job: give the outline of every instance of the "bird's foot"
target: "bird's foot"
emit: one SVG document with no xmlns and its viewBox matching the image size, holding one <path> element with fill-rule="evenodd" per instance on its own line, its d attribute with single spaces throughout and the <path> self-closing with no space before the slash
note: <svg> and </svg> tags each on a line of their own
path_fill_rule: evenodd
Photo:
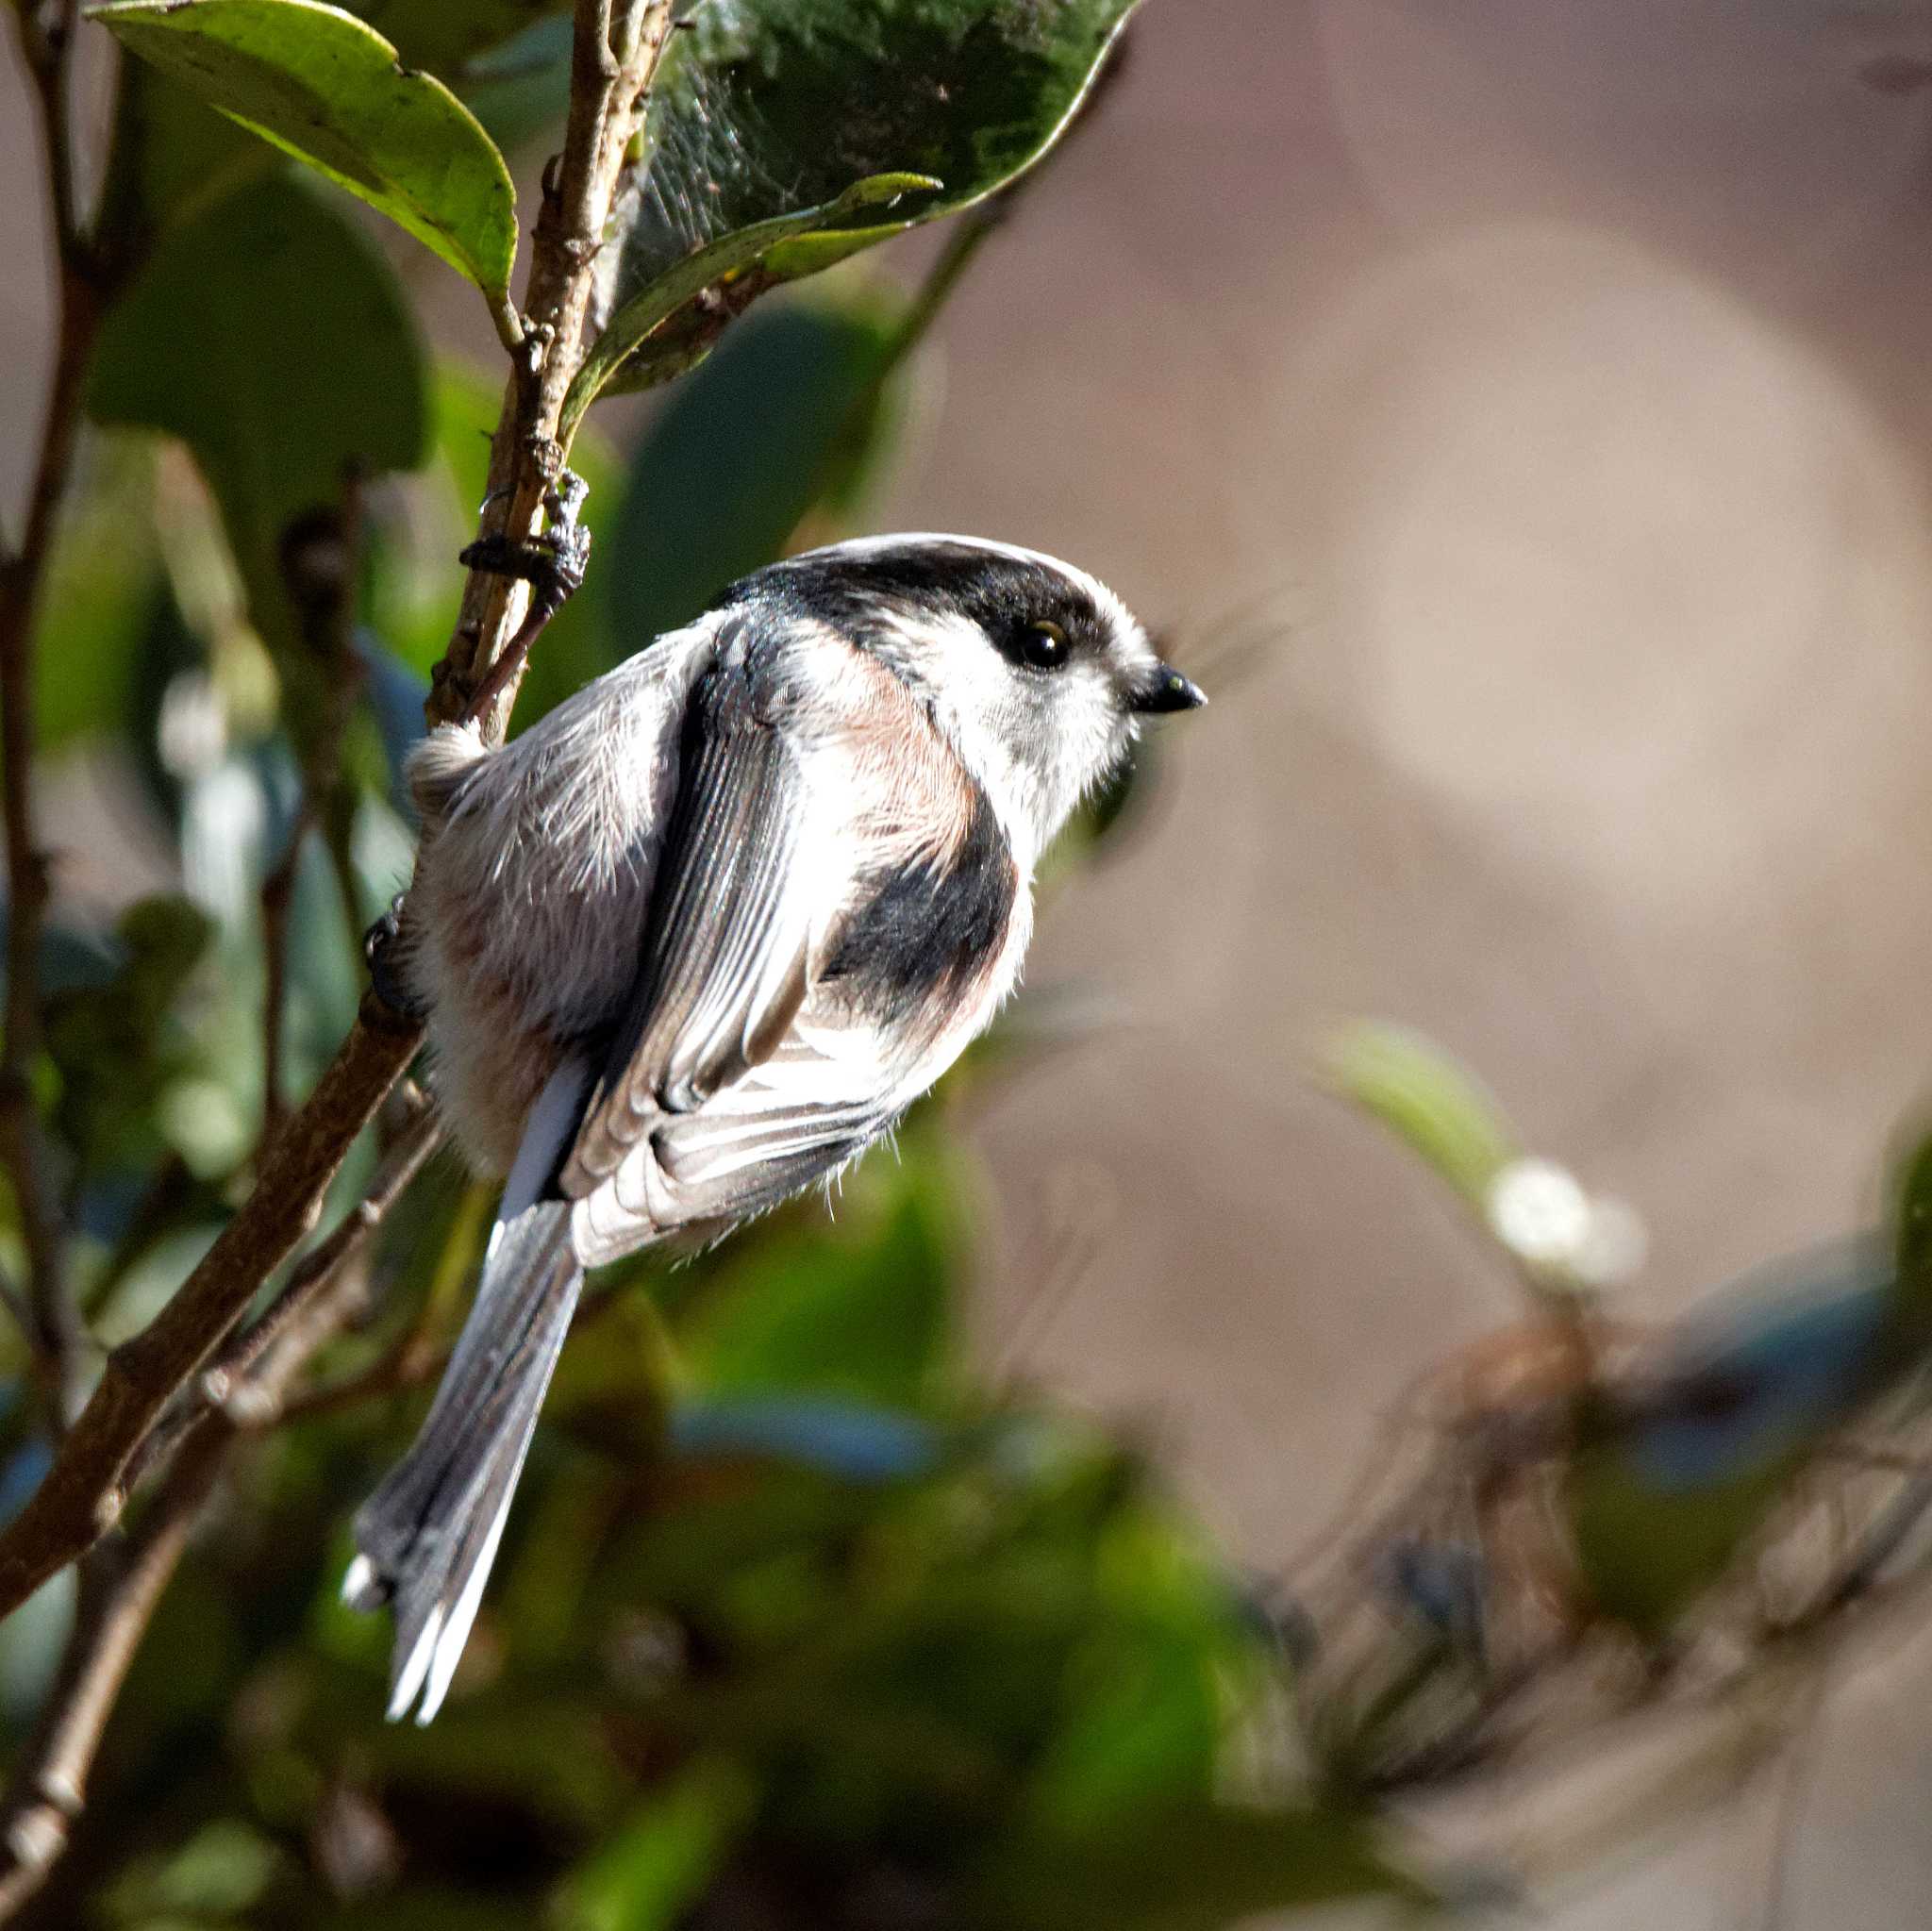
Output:
<svg viewBox="0 0 1932 1931">
<path fill-rule="evenodd" d="M 542 608 L 547 621 L 584 582 L 591 536 L 579 518 L 590 489 L 580 476 L 566 468 L 543 497 L 547 520 L 545 532 L 525 541 L 513 541 L 498 532 L 479 538 L 461 550 L 458 560 L 466 567 L 525 581 L 533 588 L 533 611 Z"/>
<path fill-rule="evenodd" d="M 364 957 L 375 994 L 389 1008 L 405 1019 L 421 1022 L 425 1010 L 401 974 L 396 949 L 400 935 L 400 916 L 404 896 L 398 893 L 387 911 L 368 927 L 363 942 Z"/>
</svg>

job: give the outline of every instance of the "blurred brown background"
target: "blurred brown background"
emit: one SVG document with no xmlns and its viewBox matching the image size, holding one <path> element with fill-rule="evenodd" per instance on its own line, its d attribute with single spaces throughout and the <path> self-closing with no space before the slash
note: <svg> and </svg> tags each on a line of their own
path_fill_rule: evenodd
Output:
<svg viewBox="0 0 1932 1931">
<path fill-rule="evenodd" d="M 1507 1282 L 1422 1174 L 1307 1086 L 1307 1044 L 1327 1020 L 1362 1011 L 1415 1023 L 1473 1061 L 1511 1106 L 1532 1140 L 1643 1212 L 1652 1242 L 1631 1307 L 1668 1312 L 1746 1263 L 1848 1227 L 1871 1210 L 1881 1147 L 1932 1070 L 1932 94 L 1899 86 L 1932 51 L 1932 11 L 1704 0 L 1152 0 L 1120 92 L 949 310 L 944 401 L 880 525 L 967 529 L 1058 550 L 1108 576 L 1214 688 L 1214 707 L 1171 731 L 1140 841 L 1063 892 L 1043 922 L 1031 983 L 1082 982 L 1126 1007 L 1127 1021 L 1004 1089 L 977 1119 L 999 1203 L 983 1315 L 988 1358 L 1146 1425 L 1231 1545 L 1260 1564 L 1282 1556 L 1337 1503 L 1384 1407 L 1432 1356 L 1514 1311 Z M 1790 1926 L 1922 1924 L 1932 1889 L 1932 1639 L 1843 1674 L 1825 1708 L 1785 1909 Z M 1752 1923 L 1763 1887 L 1769 1805 L 1760 1792 L 1563 1905 L 1563 1927 Z M 17 503 L 46 369 L 42 251 L 24 92 L 0 70 L 1 500 Z M 1245 669 L 1216 657 L 1268 637 Z M 70 838 L 103 835 L 76 805 Z"/>
</svg>

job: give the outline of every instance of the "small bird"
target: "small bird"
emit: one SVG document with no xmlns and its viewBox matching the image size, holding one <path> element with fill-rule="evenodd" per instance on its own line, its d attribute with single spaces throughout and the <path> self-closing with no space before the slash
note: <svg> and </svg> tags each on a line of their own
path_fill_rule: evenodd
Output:
<svg viewBox="0 0 1932 1931">
<path fill-rule="evenodd" d="M 1035 865 L 1077 802 L 1124 757 L 1143 717 L 1199 707 L 1202 691 L 1163 661 L 1118 597 L 1088 574 L 1033 551 L 948 535 L 900 535 L 842 543 L 774 564 L 732 585 L 712 609 L 592 682 L 506 748 L 487 751 L 474 724 L 440 726 L 413 753 L 408 774 L 423 837 L 407 918 L 372 957 L 383 993 L 425 1018 L 437 1098 L 462 1151 L 480 1174 L 508 1175 L 473 1308 L 416 1442 L 357 1516 L 345 1600 L 396 1613 L 390 1715 L 427 1723 L 442 1702 L 474 1619 L 586 1270 L 672 1236 L 709 1238 L 831 1175 L 881 1137 L 988 1024 L 1016 982 L 1030 934 Z"/>
</svg>

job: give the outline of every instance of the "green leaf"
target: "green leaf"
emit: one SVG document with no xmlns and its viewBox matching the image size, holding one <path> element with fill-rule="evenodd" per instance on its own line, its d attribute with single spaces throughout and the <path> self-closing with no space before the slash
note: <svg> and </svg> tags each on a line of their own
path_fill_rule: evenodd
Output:
<svg viewBox="0 0 1932 1931">
<path fill-rule="evenodd" d="M 1071 121 L 1135 0 L 704 0 L 664 57 L 646 121 L 652 158 L 624 246 L 616 285 L 626 293 L 655 279 L 695 248 L 758 223 L 832 200 L 852 181 L 901 170 L 934 176 L 946 185 L 911 217 L 921 223 L 966 208 L 1009 183 L 1042 156 Z M 910 226 L 905 220 L 792 238 L 772 251 L 765 271 L 775 281 L 811 274 Z"/>
<path fill-rule="evenodd" d="M 527 31 L 555 26 L 561 32 L 567 58 L 570 0 L 357 0 L 351 10 L 395 44 L 405 64 L 437 73 L 458 84 L 488 50 L 498 48 Z"/>
<path fill-rule="evenodd" d="M 635 450 L 626 492 L 610 538 L 607 565 L 616 633 L 636 646 L 699 615 L 728 582 L 784 555 L 795 530 L 829 488 L 875 457 L 885 418 L 871 408 L 893 351 L 894 323 L 879 310 L 800 305 L 759 315 L 733 332 L 717 354 L 676 390 Z M 866 450 L 851 449 L 855 424 Z"/>
<path fill-rule="evenodd" d="M 564 1931 L 668 1931 L 699 1897 L 755 1810 L 758 1791 L 756 1780 L 727 1759 L 714 1756 L 690 1765 L 636 1813 L 610 1840 L 592 1855 L 569 1879 L 557 1917 Z"/>
<path fill-rule="evenodd" d="M 120 1918 L 146 1923 L 166 1914 L 182 1921 L 229 1916 L 256 1906 L 274 1876 L 281 1856 L 274 1843 L 253 1827 L 235 1819 L 209 1823 L 167 1860 L 140 1863 L 116 1886 L 109 1902 Z"/>
<path fill-rule="evenodd" d="M 1022 1931 L 1214 1931 L 1250 1915 L 1377 1895 L 1422 1901 L 1423 1889 L 1384 1861 L 1358 1819 L 1318 1810 L 1268 1810 L 1201 1803 L 1118 1813 L 1104 1830 L 1028 1833 L 1000 1850 L 983 1881 L 989 1920 Z"/>
<path fill-rule="evenodd" d="M 880 1402 L 914 1404 L 930 1390 L 949 1338 L 964 1243 L 953 1168 L 937 1148 L 906 1148 L 898 1168 L 882 1163 L 853 1180 L 835 1224 L 807 1224 L 786 1239 L 770 1236 L 753 1247 L 708 1297 L 683 1336 L 695 1385 L 710 1393 L 768 1390 L 830 1393 Z"/>
<path fill-rule="evenodd" d="M 258 138 L 146 64 L 128 60 L 123 67 L 112 167 L 103 191 L 102 232 L 138 261 L 163 229 L 180 216 L 280 164 L 278 155 Z"/>
<path fill-rule="evenodd" d="M 1099 1535 L 1095 1558 L 1105 1608 L 1080 1639 L 1065 1678 L 1066 1712 L 1030 1793 L 1033 1816 L 1062 1828 L 1100 1827 L 1107 1819 L 1137 1806 L 1209 1797 L 1221 1764 L 1225 1711 L 1231 1699 L 1254 1694 L 1259 1671 L 1270 1666 L 1249 1623 L 1236 1613 L 1227 1577 L 1167 1511 L 1142 1502 L 1120 1509 Z"/>
<path fill-rule="evenodd" d="M 1918 1123 L 1921 1136 L 1897 1161 L 1890 1185 L 1894 1249 L 1896 1253 L 1900 1311 L 1915 1329 L 1932 1324 L 1932 1135 L 1924 1135 L 1923 1123 Z"/>
<path fill-rule="evenodd" d="M 283 590 L 279 557 L 282 535 L 300 515 L 339 504 L 346 476 L 413 468 L 423 458 L 427 424 L 421 352 L 410 314 L 389 267 L 346 216 L 294 180 L 279 176 L 251 181 L 168 232 L 150 264 L 104 325 L 91 378 L 89 408 L 99 420 L 161 429 L 188 442 L 219 504 L 255 621 L 286 674 L 298 656 L 296 624 Z"/>
<path fill-rule="evenodd" d="M 830 203 L 770 220 L 723 237 L 690 255 L 625 302 L 609 319 L 572 384 L 563 407 L 558 440 L 567 453 L 583 412 L 659 325 L 708 288 L 756 269 L 785 241 L 834 224 L 863 208 L 888 204 L 911 192 L 941 186 L 930 176 L 891 173 L 858 182 Z M 642 387 L 658 377 L 648 375 L 625 386 Z M 689 366 L 680 348 L 679 366 Z"/>
<path fill-rule="evenodd" d="M 568 10 L 540 17 L 525 30 L 463 62 L 459 73 L 451 63 L 442 65 L 483 126 L 505 153 L 513 154 L 539 137 L 562 125 L 567 113 L 574 23 Z M 442 0 L 413 0 L 413 5 L 441 5 Z"/>
<path fill-rule="evenodd" d="M 151 619 L 159 566 L 153 517 L 152 451 L 138 438 L 98 438 L 89 446 L 83 474 L 63 507 L 35 626 L 35 719 L 39 751 L 56 751 L 77 740 L 104 737 L 122 729 L 134 678 L 135 661 Z"/>
<path fill-rule="evenodd" d="M 62 1082 L 53 1116 L 62 1140 L 88 1174 L 115 1163 L 138 1171 L 159 1156 L 155 1140 L 156 1114 L 168 1090 L 193 1069 L 189 1037 L 175 1008 L 215 935 L 210 920 L 183 897 L 155 897 L 137 901 L 124 913 L 116 931 L 121 959 L 106 982 L 75 987 L 53 994 L 47 1002 L 47 1045 Z"/>
<path fill-rule="evenodd" d="M 1329 1084 L 1407 1145 L 1479 1212 L 1485 1211 L 1489 1190 L 1497 1174 L 1523 1152 L 1518 1137 L 1497 1101 L 1465 1069 L 1422 1035 L 1380 1023 L 1361 1023 L 1336 1035 L 1320 1054 L 1323 1074 Z"/>
<path fill-rule="evenodd" d="M 315 0 L 116 0 L 91 12 L 129 48 L 222 112 L 388 215 L 500 303 L 505 302 L 518 239 L 514 191 L 503 158 L 466 108 L 438 79 L 399 66 L 395 46 L 353 15 Z"/>
</svg>

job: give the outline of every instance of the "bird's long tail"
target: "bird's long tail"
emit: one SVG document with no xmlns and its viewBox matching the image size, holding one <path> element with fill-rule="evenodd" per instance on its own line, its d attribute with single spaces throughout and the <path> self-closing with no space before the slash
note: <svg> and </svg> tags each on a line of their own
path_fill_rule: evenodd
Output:
<svg viewBox="0 0 1932 1931">
<path fill-rule="evenodd" d="M 583 1274 L 571 1242 L 569 1202 L 544 1198 L 498 1225 L 475 1299 L 440 1389 L 413 1446 L 358 1514 L 353 1530 L 359 1554 L 343 1579 L 343 1598 L 358 1609 L 393 1606 L 395 1631 L 389 1717 L 428 1723 L 440 1707 L 475 1619 L 534 1427 L 578 1298 Z"/>
<path fill-rule="evenodd" d="M 583 1274 L 571 1237 L 571 1204 L 555 1193 L 556 1174 L 575 1132 L 591 1068 L 572 1058 L 555 1072 L 533 1108 L 499 1206 L 475 1298 L 428 1414 L 410 1450 L 358 1513 L 353 1528 L 358 1553 L 343 1578 L 342 1596 L 352 1606 L 369 1611 L 391 1604 L 396 1619 L 389 1717 L 396 1721 L 414 1708 L 418 1723 L 428 1723 L 441 1704 L 475 1616 L 534 1427 L 578 1299 Z"/>
</svg>

